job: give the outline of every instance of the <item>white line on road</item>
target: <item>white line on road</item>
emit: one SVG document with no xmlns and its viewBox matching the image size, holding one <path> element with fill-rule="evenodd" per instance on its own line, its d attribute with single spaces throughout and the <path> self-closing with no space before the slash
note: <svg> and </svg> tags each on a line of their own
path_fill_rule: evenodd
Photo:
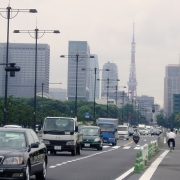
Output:
<svg viewBox="0 0 180 180">
<path fill-rule="evenodd" d="M 111 148 L 117 149 L 121 147 L 119 146 L 115 146 Z"/>
<path fill-rule="evenodd" d="M 136 147 L 133 149 L 141 149 L 141 147 Z"/>
<path fill-rule="evenodd" d="M 151 165 L 145 172 L 141 177 L 139 180 L 150 180 L 152 176 L 163 159 L 169 151 L 170 150 L 167 150 L 161 154 Z"/>
<path fill-rule="evenodd" d="M 116 179 L 114 180 L 121 180 L 127 176 L 134 171 L 134 167 L 133 167 L 126 172 Z"/>
<path fill-rule="evenodd" d="M 130 149 L 132 147 L 129 146 L 127 146 L 122 149 Z"/>
</svg>

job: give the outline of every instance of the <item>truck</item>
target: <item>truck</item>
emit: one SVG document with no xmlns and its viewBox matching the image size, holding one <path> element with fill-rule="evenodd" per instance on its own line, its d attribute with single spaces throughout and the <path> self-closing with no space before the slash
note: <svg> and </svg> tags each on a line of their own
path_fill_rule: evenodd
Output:
<svg viewBox="0 0 180 180">
<path fill-rule="evenodd" d="M 83 135 L 79 133 L 78 134 L 78 129 L 77 118 L 67 117 L 46 117 L 44 120 L 43 126 L 41 131 L 42 133 L 42 140 L 45 144 L 47 148 L 47 151 L 50 151 L 51 154 L 56 154 L 56 152 L 61 151 L 61 152 L 64 151 L 71 152 L 71 153 L 74 157 L 76 154 L 80 155 L 81 149 L 81 144 L 83 140 Z"/>
<path fill-rule="evenodd" d="M 139 132 L 142 136 L 143 135 L 149 134 L 146 128 L 146 125 L 144 124 L 139 124 L 138 127 Z"/>
<path fill-rule="evenodd" d="M 103 143 L 112 144 L 112 146 L 115 146 L 117 144 L 118 136 L 118 131 L 117 133 L 118 125 L 118 119 L 108 118 L 99 118 L 96 120 L 97 126 L 99 126 L 101 128 L 101 132 L 103 136 Z"/>
<path fill-rule="evenodd" d="M 129 126 L 127 125 L 118 125 L 118 139 L 124 139 L 129 140 Z"/>
</svg>

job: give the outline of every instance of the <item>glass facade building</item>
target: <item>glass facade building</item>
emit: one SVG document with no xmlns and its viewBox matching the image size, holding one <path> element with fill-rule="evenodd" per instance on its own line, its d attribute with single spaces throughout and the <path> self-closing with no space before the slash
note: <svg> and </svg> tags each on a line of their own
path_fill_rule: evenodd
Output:
<svg viewBox="0 0 180 180">
<path fill-rule="evenodd" d="M 100 82 L 98 81 L 97 80 L 98 79 L 100 78 L 100 72 L 99 68 L 98 57 L 97 55 L 92 55 L 95 57 L 91 59 L 90 60 L 90 64 L 89 79 L 89 101 L 94 101 L 94 90 L 95 82 L 96 81 L 96 88 L 95 95 L 95 99 L 99 99 L 100 97 Z M 96 73 L 96 80 L 95 81 L 95 76 L 95 72 L 94 68 L 97 68 Z"/>
<path fill-rule="evenodd" d="M 164 112 L 167 117 L 171 116 L 171 115 L 173 112 L 173 94 L 180 94 L 180 65 L 174 64 L 172 65 L 170 65 L 166 66 L 165 72 L 164 85 Z"/>
<path fill-rule="evenodd" d="M 89 98 L 89 73 L 88 71 L 84 71 L 81 69 L 85 68 L 89 68 L 89 67 L 90 48 L 87 41 L 69 41 L 68 46 L 68 71 L 67 90 L 67 94 L 68 100 L 75 100 L 76 94 L 76 67 L 78 68 L 77 75 L 77 99 L 80 100 L 88 100 Z M 76 56 L 78 53 L 78 63 L 76 63 L 77 59 L 76 61 L 77 56 Z"/>
<path fill-rule="evenodd" d="M 107 64 L 106 62 L 103 66 L 103 69 L 109 69 L 109 71 L 102 71 L 102 77 L 101 92 L 101 98 L 106 97 L 107 95 L 107 88 L 108 84 L 107 80 L 109 77 L 109 90 L 108 88 L 109 93 L 113 92 L 114 94 L 116 90 L 116 85 L 118 88 L 118 69 L 116 64 L 114 63 L 107 62 Z"/>
<path fill-rule="evenodd" d="M 15 43 L 10 43 L 9 46 L 9 58 L 8 62 L 11 63 L 15 63 L 17 64 L 15 65 L 20 67 L 20 71 L 15 73 L 15 77 L 10 77 L 9 72 L 8 75 L 8 93 L 7 91 L 8 96 L 12 95 L 16 97 L 34 97 L 35 72 L 35 44 Z M 50 51 L 50 46 L 47 44 L 38 44 L 37 47 L 37 93 L 42 91 L 42 83 L 44 83 L 44 91 L 45 93 L 49 93 L 49 73 Z M 6 63 L 6 43 L 0 43 L 0 63 Z M 6 67 L 0 67 L 3 69 L 0 74 L 1 78 L 0 79 L 0 84 L 2 89 L 0 91 L 0 95 L 4 97 L 5 89 L 5 73 L 4 68 Z"/>
</svg>

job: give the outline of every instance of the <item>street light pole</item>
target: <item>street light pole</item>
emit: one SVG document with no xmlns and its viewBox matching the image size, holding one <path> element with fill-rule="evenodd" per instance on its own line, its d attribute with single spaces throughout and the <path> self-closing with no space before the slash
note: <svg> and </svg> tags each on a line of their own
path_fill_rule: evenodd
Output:
<svg viewBox="0 0 180 180">
<path fill-rule="evenodd" d="M 90 68 L 82 68 L 82 70 L 88 70 L 94 73 L 95 77 L 94 80 L 94 100 L 93 113 L 94 123 L 95 123 L 96 109 L 95 105 L 96 107 L 95 97 L 96 99 L 96 74 L 98 74 L 101 70 L 104 71 L 109 71 L 109 69 L 99 69 L 95 67 L 96 68 L 90 69 L 92 68 L 88 69 Z"/>
<path fill-rule="evenodd" d="M 82 56 L 82 58 L 78 53 L 75 55 L 76 59 L 75 62 L 76 60 L 76 80 L 75 95 L 75 111 L 74 109 L 75 113 L 75 117 L 77 117 L 77 89 L 78 75 L 78 62 L 82 60 L 84 58 L 95 58 L 93 57 L 95 56 L 91 55 L 87 57 L 88 56 Z M 67 55 L 68 58 L 69 57 L 73 58 L 75 56 L 71 55 Z M 64 55 L 59 56 L 62 58 L 65 58 L 66 56 Z M 79 61 L 79 55 L 81 58 Z"/>
<path fill-rule="evenodd" d="M 0 8 L 0 14 L 3 18 L 7 19 L 7 37 L 6 54 L 6 68 L 7 68 L 9 57 L 9 28 L 10 22 L 9 20 L 13 18 L 20 12 L 26 12 L 33 13 L 37 13 L 37 10 L 35 9 L 13 9 L 9 6 L 6 8 Z M 7 104 L 7 99 L 8 83 L 8 73 L 6 70 L 5 77 L 5 92 L 4 109 L 4 125 L 6 125 L 8 123 L 7 116 L 8 109 Z M 10 17 L 10 12 L 13 13 L 13 12 L 16 13 L 14 16 Z M 7 13 L 7 16 L 6 17 L 1 14 L 1 13 L 5 12 Z"/>
<path fill-rule="evenodd" d="M 41 102 L 42 100 L 41 105 L 42 103 L 41 107 L 42 105 L 41 114 L 42 112 L 41 117 L 41 126 L 43 122 L 43 105 L 44 107 L 43 97 L 44 92 L 43 88 L 44 90 L 43 86 L 44 88 L 44 83 L 42 83 L 42 97 Z M 51 84 L 63 84 L 61 82 L 59 83 L 48 83 Z"/>
<path fill-rule="evenodd" d="M 34 37 L 30 35 L 32 34 L 30 33 L 34 33 L 35 31 L 35 77 L 34 92 L 34 115 L 33 113 L 34 119 L 34 126 L 33 128 L 35 132 L 36 126 L 36 102 L 37 86 L 37 39 L 42 38 L 40 37 L 44 36 L 45 33 L 55 33 L 57 34 L 61 32 L 58 30 L 41 30 L 37 29 L 37 26 L 35 30 L 14 30 L 14 33 L 28 33 L 33 39 Z M 40 33 L 42 34 L 39 38 L 38 34 Z"/>
</svg>

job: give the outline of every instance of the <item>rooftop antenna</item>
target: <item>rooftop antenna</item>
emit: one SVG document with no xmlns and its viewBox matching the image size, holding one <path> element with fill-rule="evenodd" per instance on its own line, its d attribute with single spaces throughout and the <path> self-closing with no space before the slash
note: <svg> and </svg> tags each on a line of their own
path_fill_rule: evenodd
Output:
<svg viewBox="0 0 180 180">
<path fill-rule="evenodd" d="M 133 43 L 134 41 L 134 28 L 135 24 L 134 26 L 134 20 L 133 23 Z"/>
</svg>

